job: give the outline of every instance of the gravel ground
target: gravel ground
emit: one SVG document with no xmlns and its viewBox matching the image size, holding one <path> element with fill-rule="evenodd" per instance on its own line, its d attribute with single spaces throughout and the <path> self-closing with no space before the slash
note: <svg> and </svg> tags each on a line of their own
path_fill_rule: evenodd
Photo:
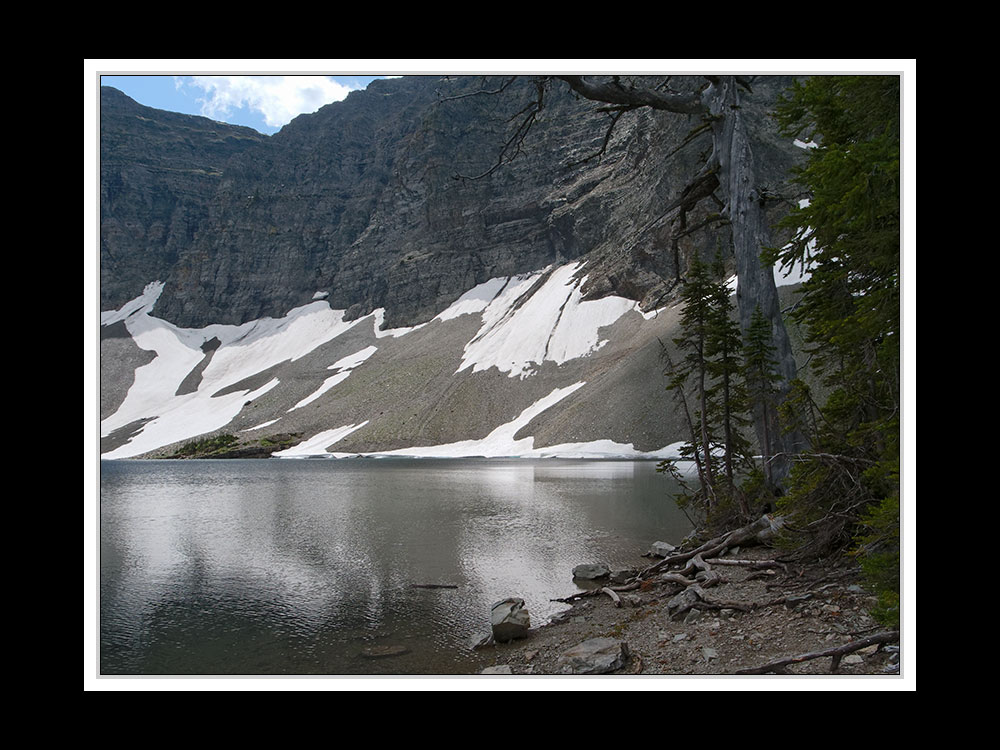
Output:
<svg viewBox="0 0 1000 750">
<path fill-rule="evenodd" d="M 735 565 L 713 565 L 722 575 L 724 582 L 705 591 L 711 601 L 735 606 L 691 612 L 675 620 L 668 615 L 667 602 L 680 589 L 675 585 L 651 583 L 636 591 L 620 593 L 621 606 L 617 608 L 609 596 L 602 594 L 580 599 L 558 622 L 530 630 L 526 639 L 485 647 L 492 654 L 494 667 L 515 675 L 559 675 L 562 668 L 561 658 L 568 649 L 589 638 L 612 638 L 627 645 L 629 659 L 614 675 L 655 676 L 733 676 L 742 670 L 757 668 L 780 659 L 829 650 L 883 631 L 867 612 L 873 601 L 860 587 L 856 569 L 818 564 L 756 569 Z M 853 676 L 898 680 L 901 660 L 897 642 L 883 649 L 875 645 L 842 657 L 835 674 L 831 675 L 832 657 L 809 659 L 788 667 L 788 675 L 824 676 L 828 680 Z M 735 553 L 730 559 L 766 561 L 774 553 L 762 547 Z M 738 679 L 771 680 L 784 678 L 747 676 Z"/>
</svg>

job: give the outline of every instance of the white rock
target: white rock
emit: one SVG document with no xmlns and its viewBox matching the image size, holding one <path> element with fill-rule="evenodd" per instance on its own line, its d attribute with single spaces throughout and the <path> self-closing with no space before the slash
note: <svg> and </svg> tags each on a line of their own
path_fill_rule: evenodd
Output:
<svg viewBox="0 0 1000 750">
<path fill-rule="evenodd" d="M 491 625 L 494 638 L 497 642 L 507 642 L 519 638 L 526 638 L 530 624 L 530 616 L 523 599 L 512 597 L 493 604 L 491 611 Z"/>
<path fill-rule="evenodd" d="M 650 555 L 663 558 L 674 552 L 677 548 L 673 545 L 662 541 L 655 541 L 651 547 L 649 553 Z"/>
</svg>

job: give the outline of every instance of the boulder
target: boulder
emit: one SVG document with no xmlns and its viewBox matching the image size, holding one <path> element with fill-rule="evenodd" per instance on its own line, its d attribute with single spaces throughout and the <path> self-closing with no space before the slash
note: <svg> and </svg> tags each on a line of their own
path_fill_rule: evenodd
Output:
<svg viewBox="0 0 1000 750">
<path fill-rule="evenodd" d="M 628 660 L 629 654 L 627 643 L 611 638 L 591 638 L 566 651 L 559 659 L 556 666 L 557 673 L 562 674 L 580 675 L 591 674 L 607 674 L 624 667 Z"/>
<path fill-rule="evenodd" d="M 508 642 L 515 639 L 526 637 L 530 626 L 530 616 L 523 599 L 512 597 L 493 604 L 491 611 L 491 623 L 493 638 L 498 642 Z"/>
<path fill-rule="evenodd" d="M 638 575 L 638 571 L 634 569 L 625 569 L 623 570 L 615 571 L 611 573 L 610 582 L 613 584 L 624 584 Z"/>
<path fill-rule="evenodd" d="M 590 580 L 602 578 L 609 576 L 611 572 L 607 565 L 599 564 L 581 564 L 573 568 L 573 577 L 577 578 Z"/>
</svg>

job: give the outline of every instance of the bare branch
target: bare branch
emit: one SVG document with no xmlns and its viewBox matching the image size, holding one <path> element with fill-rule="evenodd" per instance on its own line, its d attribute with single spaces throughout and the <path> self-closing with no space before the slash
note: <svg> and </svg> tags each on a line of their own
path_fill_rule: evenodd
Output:
<svg viewBox="0 0 1000 750">
<path fill-rule="evenodd" d="M 534 124 L 538 114 L 544 108 L 544 96 L 545 84 L 544 80 L 537 80 L 536 85 L 536 98 L 511 117 L 508 122 L 512 121 L 519 117 L 523 118 L 517 125 L 513 132 L 501 149 L 495 164 L 481 174 L 473 176 L 463 175 L 455 175 L 454 179 L 469 180 L 476 180 L 484 178 L 499 170 L 505 163 L 509 163 L 520 154 L 522 145 L 528 133 Z"/>
<path fill-rule="evenodd" d="M 476 91 L 439 98 L 441 102 L 458 100 L 481 95 L 494 95 L 499 94 L 506 90 L 519 76 L 513 76 L 505 81 L 496 89 L 486 89 L 482 88 Z"/>
<path fill-rule="evenodd" d="M 607 112 L 612 113 L 612 119 L 606 132 L 600 149 L 594 153 L 577 161 L 571 163 L 567 166 L 574 167 L 600 157 L 605 154 L 614 129 L 619 119 L 625 112 L 632 111 L 635 107 L 625 106 L 616 106 L 618 107 L 601 108 L 597 111 Z"/>
<path fill-rule="evenodd" d="M 626 87 L 616 78 L 606 83 L 589 82 L 584 76 L 556 76 L 567 83 L 574 91 L 590 100 L 633 107 L 647 106 L 655 109 L 684 114 L 695 114 L 704 113 L 708 110 L 702 101 L 700 92 L 686 93 L 667 93 L 645 88 Z"/>
</svg>

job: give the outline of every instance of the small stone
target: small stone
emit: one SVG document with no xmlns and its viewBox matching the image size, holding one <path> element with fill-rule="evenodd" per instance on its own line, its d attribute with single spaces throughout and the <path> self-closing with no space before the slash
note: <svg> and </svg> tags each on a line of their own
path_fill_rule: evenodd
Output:
<svg viewBox="0 0 1000 750">
<path fill-rule="evenodd" d="M 686 625 L 694 622 L 699 619 L 701 615 L 701 611 L 694 608 L 688 611 L 683 621 Z"/>
<path fill-rule="evenodd" d="M 687 633 L 678 633 L 673 637 L 672 641 L 676 643 L 686 640 L 689 637 Z"/>
<path fill-rule="evenodd" d="M 864 659 L 861 655 L 857 654 L 849 654 L 843 658 L 842 663 L 850 665 L 864 664 Z"/>
<path fill-rule="evenodd" d="M 718 657 L 718 653 L 716 649 L 709 647 L 702 647 L 702 654 L 705 661 L 710 661 L 710 660 Z"/>
</svg>

